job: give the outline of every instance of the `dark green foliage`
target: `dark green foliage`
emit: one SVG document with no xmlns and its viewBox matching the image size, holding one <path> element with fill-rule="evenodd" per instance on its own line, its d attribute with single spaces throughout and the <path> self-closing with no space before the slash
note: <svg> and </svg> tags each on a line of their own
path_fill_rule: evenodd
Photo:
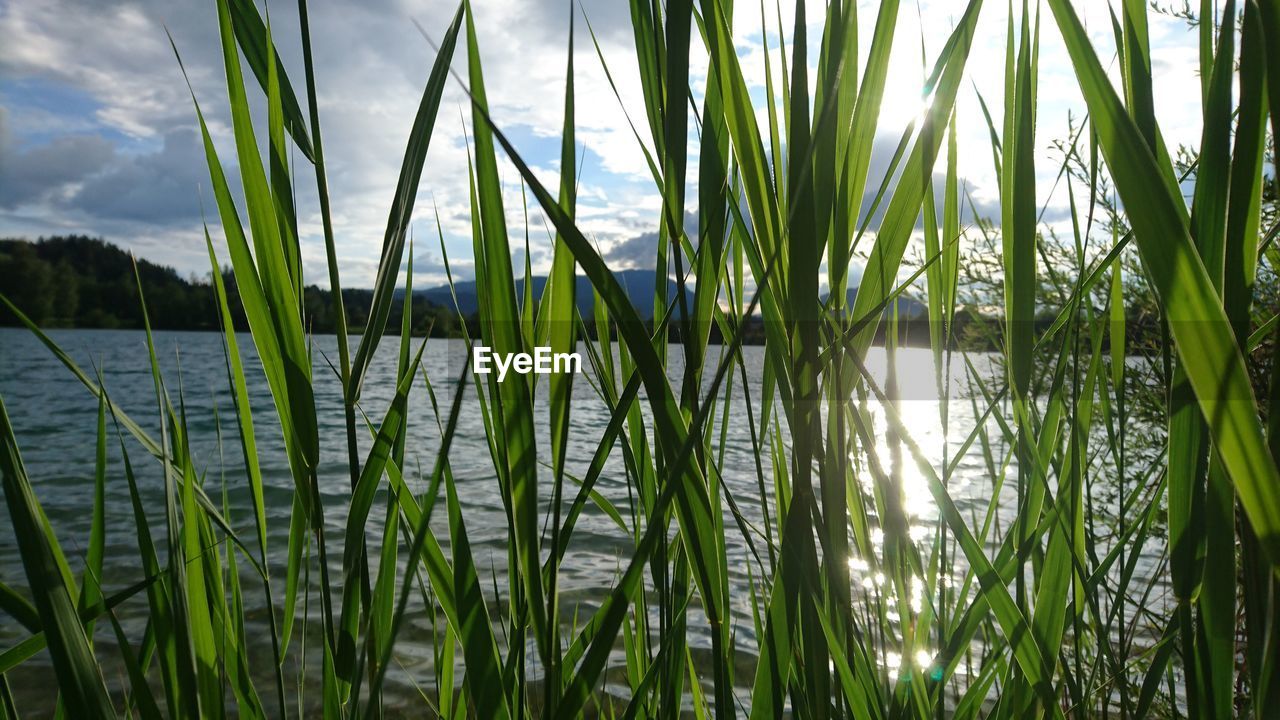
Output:
<svg viewBox="0 0 1280 720">
<path fill-rule="evenodd" d="M 128 253 L 105 241 L 84 236 L 49 237 L 34 243 L 11 239 L 0 240 L 0 291 L 38 323 L 49 327 L 141 328 L 142 322 L 137 285 L 133 276 L 133 261 Z M 144 292 L 154 303 L 153 326 L 160 329 L 211 329 L 216 327 L 216 312 L 209 286 L 193 279 L 182 279 L 175 270 L 139 259 L 138 270 Z M 16 319 L 8 311 L 0 310 L 0 325 L 18 325 Z"/>
<path fill-rule="evenodd" d="M 141 329 L 143 324 L 138 285 L 134 280 L 132 255 L 110 242 L 85 236 L 48 237 L 35 242 L 16 239 L 0 239 L 0 292 L 40 326 L 115 329 Z M 182 278 L 175 269 L 138 258 L 137 267 L 143 294 L 149 299 L 151 327 L 160 330 L 219 330 L 218 309 L 209 275 Z M 433 302 L 415 302 L 411 327 L 414 334 L 441 337 L 462 335 L 456 314 Z M 312 333 L 334 333 L 331 292 L 313 285 L 304 287 L 303 306 Z M 368 319 L 373 292 L 361 289 L 349 289 L 342 292 L 351 328 L 362 329 Z M 222 269 L 236 330 L 248 331 L 233 272 Z M 0 307 L 0 326 L 22 325 L 8 309 Z M 403 309 L 398 303 L 390 311 L 391 322 L 399 324 Z"/>
</svg>

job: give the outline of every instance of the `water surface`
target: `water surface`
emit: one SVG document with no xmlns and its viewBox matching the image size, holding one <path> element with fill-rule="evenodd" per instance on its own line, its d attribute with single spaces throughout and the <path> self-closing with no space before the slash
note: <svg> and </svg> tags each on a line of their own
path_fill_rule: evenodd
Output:
<svg viewBox="0 0 1280 720">
<path fill-rule="evenodd" d="M 72 564 L 79 569 L 91 522 L 97 401 L 32 334 L 18 329 L 0 329 L 0 386 L 32 483 Z M 250 496 L 244 479 L 221 336 L 215 333 L 160 332 L 154 335 L 169 397 L 185 408 L 193 452 L 210 498 L 227 501 L 227 518 L 243 537 L 253 538 Z M 507 524 L 474 387 L 468 387 L 449 457 L 478 570 L 490 601 L 505 601 Z M 143 332 L 72 330 L 50 334 L 90 374 L 100 369 L 112 399 L 157 438 L 160 422 Z M 610 590 L 634 549 L 633 537 L 592 504 L 577 524 L 560 579 L 566 634 L 576 612 L 580 624 Z M 328 362 L 338 363 L 334 336 L 315 337 L 314 382 L 321 443 L 319 474 L 334 582 L 341 582 L 341 540 L 350 489 L 340 385 Z M 282 592 L 293 487 L 269 391 L 247 334 L 240 337 L 253 405 L 269 522 L 269 562 L 279 605 Z M 935 467 L 960 453 L 975 416 L 967 399 L 950 403 L 949 434 L 943 433 L 931 355 L 926 349 L 897 351 L 899 410 L 914 439 Z M 752 409 L 748 414 L 739 371 L 732 374 L 733 396 L 727 424 L 717 412 L 715 437 L 724 439 L 719 471 L 745 518 L 760 528 L 760 482 L 751 429 L 759 433 L 763 347 L 743 348 Z M 109 422 L 105 575 L 108 594 L 140 579 L 133 516 L 117 437 Z M 745 701 L 756 651 L 749 578 L 762 575 L 753 552 L 731 517 L 726 518 L 734 639 L 740 655 L 739 694 Z M 414 605 L 395 652 L 401 670 L 388 677 L 389 703 L 421 708 L 417 686 L 433 687 L 431 620 L 420 604 Z M 587 374 L 576 379 L 567 467 L 575 477 L 584 475 L 610 417 L 593 384 L 598 382 L 584 361 Z M 405 477 L 416 493 L 424 491 L 440 445 L 440 428 L 424 383 L 417 384 L 410 398 Z M 960 458 L 948 489 L 964 516 L 981 518 L 996 490 L 977 442 Z M 465 354 L 461 340 L 430 340 L 422 359 L 442 415 L 447 414 Z M 937 530 L 937 511 L 924 478 L 907 455 L 898 466 L 913 536 L 924 549 Z M 243 566 L 252 656 L 262 692 L 269 695 L 271 652 L 262 587 Z M 394 392 L 397 338 L 386 338 L 369 371 L 360 405 L 371 423 L 379 422 Z M 53 708 L 47 656 L 42 653 L 9 674 L 20 703 L 38 712 Z M 163 493 L 159 465 L 131 438 L 125 438 L 153 528 L 162 527 Z M 615 449 L 596 487 L 629 521 L 630 491 L 620 452 Z M 26 581 L 7 513 L 0 515 L 0 582 L 25 589 Z M 136 643 L 145 629 L 146 601 L 141 594 L 117 610 L 127 633 Z M 538 387 L 539 463 L 550 463 L 545 381 Z M 696 658 L 711 647 L 705 617 L 695 609 L 690 616 L 690 643 Z M 855 585 L 874 592 L 878 580 L 863 559 L 849 559 Z M 24 629 L 0 613 L 0 647 L 8 648 L 25 637 Z M 998 515 L 1006 520 L 1015 514 L 1016 492 L 1008 482 L 997 497 Z M 381 499 L 374 505 L 367 531 L 372 544 L 381 537 L 385 503 Z M 102 650 L 109 683 L 115 690 L 126 686 L 123 669 Z M 671 346 L 669 374 L 676 387 L 683 372 L 679 346 Z M 886 352 L 873 348 L 867 364 L 883 383 Z M 319 647 L 318 606 L 310 604 L 309 648 Z M 877 443 L 882 462 L 892 462 L 882 422 L 876 423 Z M 447 525 L 443 511 L 434 514 L 432 527 L 447 549 Z M 547 506 L 553 480 L 551 472 L 543 466 L 539 494 Z M 1157 573 L 1158 557 L 1140 563 L 1138 579 Z M 772 492 L 773 480 L 767 455 L 762 462 L 764 487 Z M 881 662 L 890 670 L 903 656 L 887 648 Z M 961 395 L 963 364 L 957 362 L 952 385 Z M 97 642 L 108 648 L 114 640 L 100 623 Z M 756 552 L 765 554 L 764 537 L 752 537 Z M 370 445 L 368 433 L 361 433 L 362 455 Z M 565 493 L 571 498 L 578 487 L 570 482 Z M 625 685 L 610 688 L 626 698 Z"/>
</svg>

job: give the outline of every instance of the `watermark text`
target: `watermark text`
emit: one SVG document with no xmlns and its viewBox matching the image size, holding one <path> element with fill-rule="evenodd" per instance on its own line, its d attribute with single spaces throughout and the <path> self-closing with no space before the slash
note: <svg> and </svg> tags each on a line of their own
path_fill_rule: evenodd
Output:
<svg viewBox="0 0 1280 720">
<path fill-rule="evenodd" d="M 581 357 L 577 352 L 561 353 L 553 352 L 552 348 L 543 346 L 535 347 L 533 353 L 497 353 L 487 346 L 474 345 L 472 349 L 472 366 L 475 373 L 482 375 L 490 374 L 496 369 L 498 382 L 504 381 L 508 373 L 512 371 L 518 374 L 541 374 L 577 373 L 581 372 Z"/>
</svg>

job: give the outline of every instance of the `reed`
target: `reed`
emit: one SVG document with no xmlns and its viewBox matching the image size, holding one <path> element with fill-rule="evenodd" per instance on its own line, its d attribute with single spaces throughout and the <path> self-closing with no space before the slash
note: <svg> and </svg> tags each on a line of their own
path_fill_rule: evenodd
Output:
<svg viewBox="0 0 1280 720">
<path fill-rule="evenodd" d="M 359 339 L 349 338 L 339 292 L 333 292 L 339 358 L 323 368 L 308 330 L 293 173 L 314 171 L 331 288 L 341 287 L 321 134 L 306 0 L 298 1 L 305 92 L 296 91 L 253 0 L 215 0 L 238 172 L 228 177 L 193 93 L 222 233 L 272 411 L 252 410 L 246 363 L 209 230 L 206 235 L 233 401 L 221 489 L 192 454 L 181 378 L 165 377 L 147 331 L 158 423 L 135 419 L 32 322 L 27 325 L 98 402 L 90 537 L 57 538 L 23 464 L 14 427 L 0 402 L 0 470 L 28 586 L 0 586 L 0 607 L 31 636 L 0 654 L 0 677 L 27 662 L 48 662 L 59 689 L 46 708 L 20 708 L 8 681 L 0 684 L 5 715 L 55 711 L 66 717 L 384 717 L 853 717 L 1272 717 L 1280 706 L 1280 471 L 1280 331 L 1259 279 L 1278 268 L 1272 175 L 1280 130 L 1280 3 L 1252 0 L 1199 7 L 1203 137 L 1190 166 L 1178 166 L 1156 123 L 1146 2 L 1113 2 L 1119 86 L 1069 0 L 1012 6 L 1005 28 L 984 21 L 984 0 L 968 0 L 930 65 L 924 114 L 904 129 L 885 174 L 872 173 L 871 150 L 881 124 L 890 56 L 900 30 L 898 0 L 865 18 L 850 0 L 830 0 L 816 37 L 800 3 L 793 28 L 768 27 L 766 8 L 722 0 L 630 0 L 643 107 L 625 107 L 661 198 L 653 323 L 645 321 L 576 219 L 574 48 L 583 26 L 570 22 L 559 178 L 535 174 L 489 113 L 480 40 L 468 0 L 447 23 L 422 29 L 436 49 L 389 210 L 369 321 Z M 453 82 L 468 93 L 472 245 L 482 344 L 499 353 L 584 350 L 584 375 L 431 377 L 410 337 L 412 261 L 404 253 L 444 88 Z M 974 218 L 958 173 L 957 103 L 975 36 L 1003 30 L 1007 36 L 1001 118 L 984 111 L 999 188 L 999 218 Z M 918 439 L 896 375 L 900 297 L 923 292 L 942 434 L 937 448 Z M 999 252 L 1000 351 L 988 366 L 957 350 L 968 256 L 984 238 Z M 1060 34 L 1089 113 L 1050 158 L 1036 114 L 1042 33 Z M 539 297 L 512 262 L 512 227 L 497 163 L 504 155 L 518 171 L 526 204 L 546 217 L 553 248 L 550 277 Z M 598 576 L 596 600 L 574 606 L 561 591 L 578 521 L 588 513 L 609 517 L 626 549 L 615 574 Z M 482 482 L 505 510 L 505 557 L 477 558 L 457 486 Z M 284 508 L 272 507 L 258 438 L 280 437 L 292 480 L 287 548 L 270 548 L 267 529 Z M 449 456 L 461 412 L 481 412 L 493 469 L 487 477 L 455 477 Z M 765 47 L 765 102 L 753 98 L 733 36 L 734 16 L 759 12 Z M 1056 168 L 1073 230 L 1055 255 L 1035 179 Z M 392 399 L 372 418 L 361 398 L 382 340 L 398 343 Z M 135 578 L 102 577 L 106 533 L 136 537 L 139 570 Z M 730 426 L 749 435 L 757 493 L 723 475 Z M 350 493 L 340 508 L 322 497 L 320 449 L 339 448 L 349 469 Z M 1159 313 L 1159 341 L 1136 357 L 1126 307 L 1149 300 Z M 319 372 L 339 377 L 345 436 L 321 432 Z M 755 396 L 742 344 L 752 318 L 764 319 L 763 379 Z M 135 526 L 105 527 L 103 488 L 125 481 Z M 575 425 L 574 388 L 587 384 L 610 414 L 604 427 Z M 440 441 L 429 468 L 413 467 L 409 424 L 433 427 Z M 134 463 L 156 463 L 163 477 L 163 510 L 147 507 Z M 396 659 L 403 643 L 429 647 L 433 677 L 413 677 Z M 957 498 L 961 461 L 977 462 L 985 506 Z M 912 515 L 908 476 L 936 506 L 936 520 Z M 250 517 L 231 517 L 226 488 L 244 485 L 252 501 Z M 387 697 L 387 678 L 408 676 L 421 704 Z M 146 616 L 145 632 L 129 634 L 116 613 L 126 602 Z M 576 275 L 589 278 L 595 311 L 581 318 L 575 293 Z M 876 336 L 886 337 L 887 375 L 868 368 Z M 690 53 L 711 58 L 705 86 L 690 81 Z M 404 270 L 403 327 L 387 327 Z M 846 300 L 851 261 L 866 263 L 854 300 Z M 585 466 L 570 460 L 569 440 L 596 448 Z M 414 416 L 408 398 L 425 392 L 434 415 Z M 252 654 L 248 636 L 266 633 L 272 655 Z M 1174 598 L 1163 607 L 1152 598 L 1167 574 Z M 268 613 L 246 613 L 246 596 L 260 593 Z M 621 494 L 598 482 L 620 466 Z M 748 548 L 745 567 L 727 551 L 731 540 Z M 126 669 L 122 680 L 103 672 L 106 656 Z M 616 73 L 585 25 L 610 82 Z M 1133 418 L 1151 416 L 1155 440 Z M 265 125 L 249 111 L 265 98 Z"/>
</svg>

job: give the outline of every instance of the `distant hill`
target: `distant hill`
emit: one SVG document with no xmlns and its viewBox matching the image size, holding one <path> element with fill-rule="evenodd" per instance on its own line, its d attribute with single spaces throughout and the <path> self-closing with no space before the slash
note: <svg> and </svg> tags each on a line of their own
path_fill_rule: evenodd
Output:
<svg viewBox="0 0 1280 720">
<path fill-rule="evenodd" d="M 929 308 L 925 304 L 903 293 L 896 300 L 898 315 L 901 320 L 918 320 L 927 318 Z M 855 286 L 847 290 L 847 307 L 853 306 L 859 288 Z M 890 315 L 894 306 L 891 304 L 885 308 L 885 316 Z M 824 295 L 821 299 L 825 302 L 828 297 Z"/>
<path fill-rule="evenodd" d="M 0 239 L 0 292 L 43 327 L 142 328 L 143 318 L 132 256 L 120 247 L 96 238 L 73 236 L 38 240 Z M 153 329 L 219 330 L 218 311 L 209 275 L 184 277 L 173 269 L 138 258 L 137 270 Z M 454 311 L 454 300 L 448 285 L 416 290 L 411 327 L 414 333 L 441 336 L 461 336 L 464 322 L 473 336 L 478 333 L 476 281 L 456 282 L 457 302 L 465 320 L 461 322 Z M 615 276 L 643 320 L 652 321 L 655 281 L 653 269 L 617 270 Z M 330 292 L 315 286 L 307 286 L 302 299 L 307 327 L 316 334 L 335 331 Z M 367 323 L 372 301 L 371 289 L 343 289 L 343 297 L 350 330 L 359 333 Z M 589 279 L 579 276 L 576 280 L 577 307 L 588 327 L 592 324 L 593 294 Z M 224 268 L 222 272 L 236 329 L 247 330 L 233 273 Z M 905 295 L 897 300 L 900 318 L 909 324 L 927 321 L 927 306 Z M 761 342 L 764 334 L 758 320 L 746 323 L 744 343 Z M 398 332 L 403 305 L 396 301 L 391 307 L 387 332 Z M 18 319 L 0 305 L 0 325 L 19 325 Z M 534 298 L 542 297 L 547 277 L 532 277 Z M 677 298 L 678 284 L 667 280 L 667 298 Z M 694 293 L 686 287 L 685 299 L 692 308 Z M 524 279 L 516 280 L 517 294 L 523 295 Z M 848 301 L 852 306 L 857 288 L 849 290 Z M 713 343 L 719 329 L 712 328 Z"/>
<path fill-rule="evenodd" d="M 175 269 L 138 258 L 136 279 L 133 258 L 122 248 L 97 238 L 72 236 L 47 238 L 34 242 L 17 239 L 0 239 L 0 292 L 41 327 L 117 328 L 136 329 L 144 326 L 138 286 L 146 298 L 151 326 L 156 329 L 179 330 L 219 330 L 219 312 L 209 275 L 181 277 Z M 314 333 L 334 332 L 331 292 L 315 286 L 307 286 L 302 299 L 307 326 Z M 442 335 L 461 332 L 451 310 L 424 302 L 414 304 L 412 328 L 415 332 Z M 349 327 L 357 333 L 367 322 L 372 300 L 371 289 L 344 289 L 343 296 Z M 234 323 L 238 330 L 247 330 L 233 273 L 222 270 Z M 20 325 L 18 318 L 0 305 L 0 326 Z M 391 309 L 388 326 L 398 330 L 403 307 L 397 303 Z"/>
<path fill-rule="evenodd" d="M 643 320 L 652 319 L 655 282 L 654 270 L 640 269 L 615 271 L 614 274 Z M 466 317 L 478 312 L 475 281 L 461 281 L 454 284 L 459 309 Z M 577 276 L 575 296 L 580 314 L 587 320 L 591 317 L 594 297 L 589 279 L 583 276 Z M 921 319 L 927 317 L 927 305 L 905 294 L 899 296 L 896 302 L 900 318 L 906 320 Z M 436 305 L 452 308 L 454 301 L 449 286 L 444 285 L 414 292 L 416 298 L 421 298 Z M 540 298 L 547 282 L 546 276 L 533 276 L 532 281 L 534 298 Z M 668 280 L 667 296 L 670 300 L 678 295 L 678 285 L 674 280 Z M 853 305 L 858 288 L 855 286 L 848 290 L 847 301 L 849 306 Z M 516 282 L 516 291 L 519 296 L 523 293 L 524 280 L 519 278 Z M 686 300 L 692 306 L 694 295 L 691 288 L 686 288 Z M 892 308 L 886 308 L 887 315 Z"/>
<path fill-rule="evenodd" d="M 217 312 L 211 287 L 196 280 L 183 278 L 173 269 L 138 258 L 135 279 L 133 259 L 126 251 L 104 240 L 82 236 L 44 238 L 38 242 L 12 239 L 0 240 L 0 291 L 40 325 L 100 328 L 142 328 L 142 314 L 138 296 L 139 280 L 146 296 L 153 327 L 167 329 L 208 329 L 217 327 Z M 12 325 L 18 322 L 6 309 L 0 308 L 0 324 Z"/>
<path fill-rule="evenodd" d="M 647 320 L 652 318 L 655 289 L 655 274 L 653 270 L 636 269 L 615 271 L 614 275 L 628 296 L 641 318 Z M 457 297 L 457 306 L 464 316 L 470 316 L 478 312 L 476 281 L 455 282 L 454 287 Z M 589 319 L 592 313 L 594 297 L 590 280 L 583 276 L 577 276 L 575 294 L 577 307 L 584 319 Z M 416 290 L 414 295 L 436 305 L 453 309 L 454 299 L 449 286 L 443 285 L 423 290 Z M 535 299 L 540 298 L 548 280 L 545 276 L 533 276 L 532 289 Z M 667 294 L 668 299 L 678 297 L 678 286 L 675 281 L 668 279 Z M 524 279 L 516 280 L 516 291 L 519 300 L 524 291 Z M 691 307 L 693 302 L 693 292 L 686 288 L 686 299 Z"/>
</svg>

